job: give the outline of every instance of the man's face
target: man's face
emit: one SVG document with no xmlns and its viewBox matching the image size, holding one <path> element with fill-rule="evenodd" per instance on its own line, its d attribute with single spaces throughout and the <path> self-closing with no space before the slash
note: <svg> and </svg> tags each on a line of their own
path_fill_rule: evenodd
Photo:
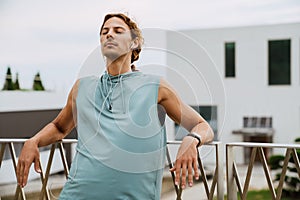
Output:
<svg viewBox="0 0 300 200">
<path fill-rule="evenodd" d="M 132 41 L 131 34 L 130 30 L 127 24 L 121 19 L 117 17 L 112 17 L 106 21 L 101 31 L 100 35 L 100 39 L 102 54 L 107 57 L 107 59 L 113 61 L 121 56 L 131 52 L 131 45 Z"/>
</svg>

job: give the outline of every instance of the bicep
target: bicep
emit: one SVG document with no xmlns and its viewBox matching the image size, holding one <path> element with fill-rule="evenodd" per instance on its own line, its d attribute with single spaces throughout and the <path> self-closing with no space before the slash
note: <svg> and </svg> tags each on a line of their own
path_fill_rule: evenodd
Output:
<svg viewBox="0 0 300 200">
<path fill-rule="evenodd" d="M 175 91 L 166 81 L 162 79 L 160 84 L 159 93 L 158 103 L 163 106 L 166 111 L 168 115 L 173 121 L 187 129 L 189 131 L 198 124 L 205 121 L 201 116 L 199 113 L 198 113 L 193 109 L 182 101 Z"/>
<path fill-rule="evenodd" d="M 76 125 L 76 115 L 77 111 L 76 106 L 76 99 L 78 88 L 79 81 L 77 81 L 72 88 L 68 96 L 67 102 L 65 106 L 58 115 L 52 122 L 61 133 L 68 134 Z"/>
</svg>

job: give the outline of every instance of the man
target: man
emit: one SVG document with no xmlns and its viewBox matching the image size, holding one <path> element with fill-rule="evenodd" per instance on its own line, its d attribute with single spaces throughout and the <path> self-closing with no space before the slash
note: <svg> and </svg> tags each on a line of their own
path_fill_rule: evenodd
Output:
<svg viewBox="0 0 300 200">
<path fill-rule="evenodd" d="M 66 105 L 55 119 L 25 143 L 19 158 L 17 169 L 18 182 L 22 187 L 26 186 L 30 165 L 34 161 L 35 169 L 39 173 L 39 152 L 38 147 L 54 143 L 62 139 L 76 126 L 78 131 L 78 139 L 77 152 L 71 166 L 69 178 L 60 196 L 61 199 L 160 199 L 161 186 L 164 163 L 166 140 L 165 128 L 163 122 L 159 120 L 159 110 L 164 110 L 170 118 L 188 130 L 191 134 L 183 138 L 174 166 L 171 170 L 176 174 L 175 183 L 184 189 L 187 185 L 192 186 L 194 177 L 199 178 L 197 163 L 197 147 L 213 140 L 213 131 L 205 120 L 191 108 L 182 102 L 168 83 L 158 76 L 148 75 L 136 71 L 132 63 L 138 59 L 143 41 L 141 32 L 134 21 L 122 14 L 107 14 L 100 29 L 100 40 L 102 53 L 106 60 L 106 72 L 100 77 L 88 77 L 78 80 L 74 85 L 69 95 Z"/>
</svg>

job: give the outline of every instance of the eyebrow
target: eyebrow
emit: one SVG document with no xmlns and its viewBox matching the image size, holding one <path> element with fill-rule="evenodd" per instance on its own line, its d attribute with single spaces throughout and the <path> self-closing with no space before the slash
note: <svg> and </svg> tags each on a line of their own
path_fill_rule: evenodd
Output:
<svg viewBox="0 0 300 200">
<path fill-rule="evenodd" d="M 115 29 L 119 29 L 126 30 L 124 27 L 120 26 L 115 26 L 111 28 Z M 104 30 L 106 30 L 110 28 L 111 27 L 103 27 L 102 30 L 106 29 Z"/>
</svg>

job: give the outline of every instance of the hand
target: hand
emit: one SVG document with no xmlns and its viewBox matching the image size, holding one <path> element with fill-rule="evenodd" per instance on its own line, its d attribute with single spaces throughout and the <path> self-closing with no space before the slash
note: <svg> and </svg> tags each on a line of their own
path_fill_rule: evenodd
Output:
<svg viewBox="0 0 300 200">
<path fill-rule="evenodd" d="M 194 176 L 197 181 L 199 178 L 198 165 L 197 161 L 198 153 L 197 148 L 198 140 L 195 138 L 188 136 L 183 139 L 182 143 L 179 148 L 174 166 L 170 171 L 173 172 L 175 171 L 175 184 L 179 186 L 180 176 L 181 173 L 181 187 L 183 190 L 186 186 L 186 174 L 188 170 L 188 184 L 191 188 L 193 184 L 193 170 L 194 172 Z"/>
<path fill-rule="evenodd" d="M 25 142 L 22 150 L 18 160 L 17 169 L 17 178 L 18 184 L 22 187 L 24 187 L 27 183 L 28 176 L 30 167 L 33 162 L 34 162 L 34 166 L 37 173 L 41 173 L 40 167 L 39 163 L 40 157 L 38 146 L 35 142 L 29 139 Z"/>
</svg>

